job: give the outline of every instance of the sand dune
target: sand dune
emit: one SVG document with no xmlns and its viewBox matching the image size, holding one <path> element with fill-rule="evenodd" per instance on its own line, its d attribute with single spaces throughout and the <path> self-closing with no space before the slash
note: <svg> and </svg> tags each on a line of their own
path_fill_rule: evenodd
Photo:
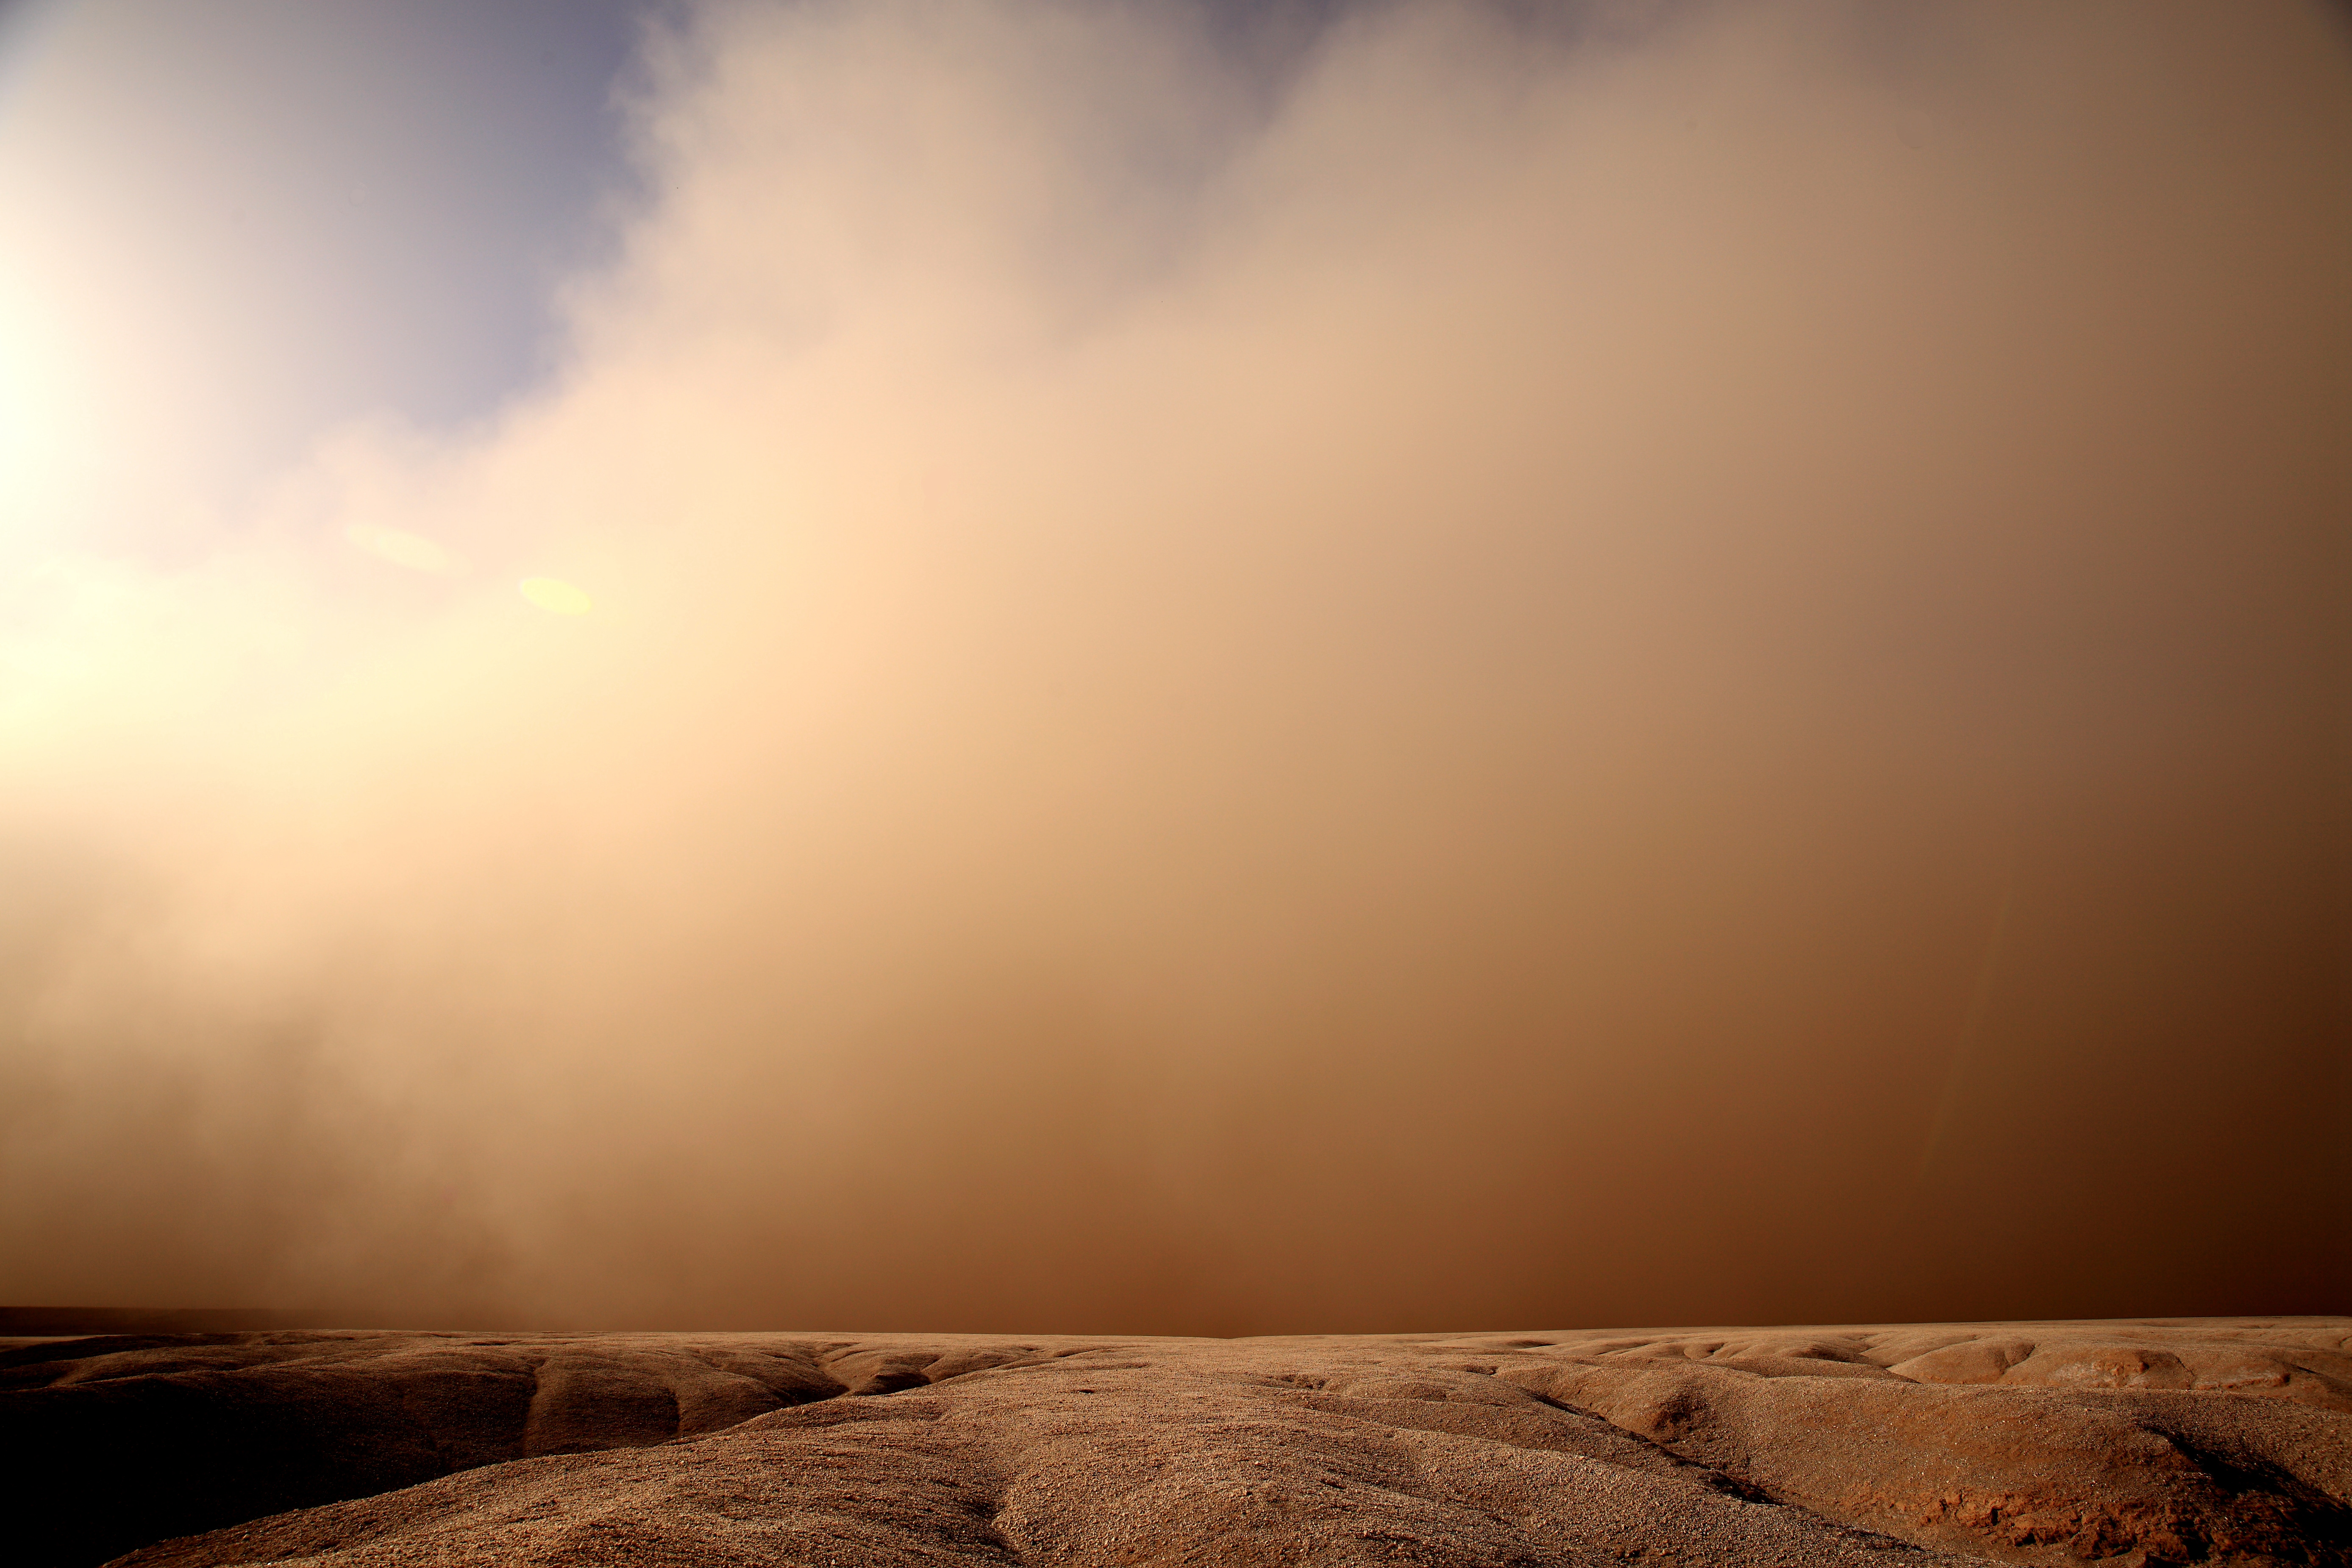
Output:
<svg viewBox="0 0 2352 1568">
<path fill-rule="evenodd" d="M 2352 1318 L 1201 1340 L 929 1335 L 307 1332 L 74 1340 L 0 1352 L 0 1412 L 23 1498 L 13 1527 L 30 1563 L 238 1564 L 1404 1563 L 1459 1565 L 1657 1562 L 1885 1565 L 1956 1561 L 2300 1563 L 2352 1562 Z"/>
</svg>

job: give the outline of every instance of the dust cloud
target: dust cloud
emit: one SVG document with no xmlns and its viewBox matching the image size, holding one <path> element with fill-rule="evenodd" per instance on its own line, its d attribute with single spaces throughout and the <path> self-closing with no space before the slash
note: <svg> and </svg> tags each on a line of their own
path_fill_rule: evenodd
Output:
<svg viewBox="0 0 2352 1568">
<path fill-rule="evenodd" d="M 0 605 L 0 1298 L 132 1305 L 331 1305 L 364 1323 L 1236 1332 L 2323 1310 L 2344 1291 L 2343 692 L 2352 57 L 2327 11 L 2285 5 L 1506 6 L 1438 0 L 1255 12 L 1025 0 L 704 5 L 653 33 L 634 124 L 649 194 L 613 265 L 572 286 L 562 374 L 463 436 L 367 425 L 333 437 L 194 561 L 55 552 Z M 520 579 L 568 587 L 585 613 L 545 614 Z"/>
</svg>

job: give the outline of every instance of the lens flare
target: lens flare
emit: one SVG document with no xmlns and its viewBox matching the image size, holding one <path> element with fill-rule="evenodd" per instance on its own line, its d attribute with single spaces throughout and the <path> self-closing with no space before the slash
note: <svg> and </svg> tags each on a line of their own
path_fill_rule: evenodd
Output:
<svg viewBox="0 0 2352 1568">
<path fill-rule="evenodd" d="M 355 546 L 384 561 L 407 569 L 438 575 L 456 575 L 463 571 L 462 560 L 441 544 L 421 535 L 395 528 L 370 525 L 354 525 L 346 530 L 346 539 Z"/>
<path fill-rule="evenodd" d="M 521 580 L 517 586 L 521 596 L 536 607 L 553 614 L 571 616 L 583 615 L 592 608 L 593 602 L 588 595 L 569 582 L 551 577 L 536 576 Z"/>
</svg>

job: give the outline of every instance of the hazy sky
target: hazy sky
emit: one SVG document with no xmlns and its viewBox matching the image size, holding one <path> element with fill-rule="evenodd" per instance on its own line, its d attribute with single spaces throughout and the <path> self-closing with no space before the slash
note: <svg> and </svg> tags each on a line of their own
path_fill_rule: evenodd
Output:
<svg viewBox="0 0 2352 1568">
<path fill-rule="evenodd" d="M 12 346 L 0 382 L 12 499 L 40 480 L 45 544 L 104 521 L 111 548 L 156 548 L 154 511 L 221 509 L 337 423 L 385 411 L 443 428 L 488 413 L 549 367 L 555 289 L 609 237 L 632 190 L 614 89 L 638 37 L 626 0 L 0 0 L 0 335 Z M 142 458 L 129 462 L 114 442 L 135 421 Z M 29 519 L 12 506 L 10 541 L 21 550 Z"/>
<path fill-rule="evenodd" d="M 331 1304 L 363 1322 L 1243 1332 L 2345 1310 L 2347 452 L 2352 427 L 2352 48 L 2334 11 L 2288 3 L 1155 5 L 1029 0 L 429 5 L 62 0 L 0 14 L 0 1300 L 123 1305 Z"/>
</svg>

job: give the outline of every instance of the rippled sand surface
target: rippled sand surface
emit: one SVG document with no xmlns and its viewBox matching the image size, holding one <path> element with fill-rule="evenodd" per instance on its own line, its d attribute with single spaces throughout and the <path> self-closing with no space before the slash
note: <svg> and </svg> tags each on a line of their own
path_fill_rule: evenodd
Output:
<svg viewBox="0 0 2352 1568">
<path fill-rule="evenodd" d="M 27 1563 L 245 1564 L 709 1564 L 1646 1563 L 1894 1564 L 1950 1562 L 2325 1563 L 2352 1563 L 2352 1318 L 2106 1321 L 1202 1340 L 934 1335 L 298 1332 L 67 1341 L 0 1351 L 0 1419 L 26 1501 L 12 1510 Z"/>
</svg>

